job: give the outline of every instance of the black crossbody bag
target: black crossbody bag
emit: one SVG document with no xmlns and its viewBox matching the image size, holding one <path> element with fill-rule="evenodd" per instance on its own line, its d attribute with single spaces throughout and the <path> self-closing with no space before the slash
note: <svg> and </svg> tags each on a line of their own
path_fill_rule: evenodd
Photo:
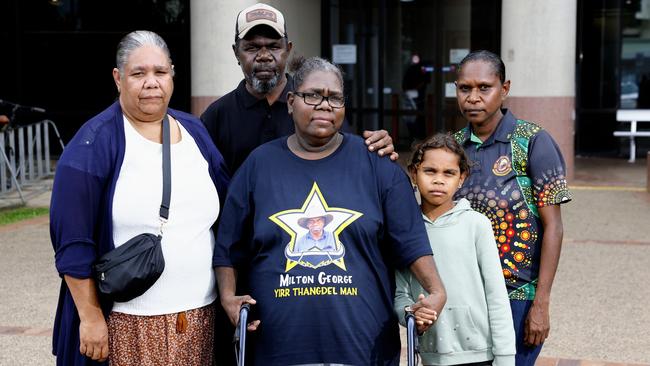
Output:
<svg viewBox="0 0 650 366">
<path fill-rule="evenodd" d="M 157 280 L 164 270 L 165 262 L 161 246 L 162 234 L 162 229 L 169 216 L 169 209 L 171 190 L 170 135 L 170 128 L 168 116 L 166 114 L 162 122 L 163 138 L 162 167 L 163 173 L 163 189 L 162 200 L 159 213 L 161 222 L 159 235 L 146 233 L 135 236 L 122 245 L 101 256 L 93 266 L 95 278 L 99 291 L 102 296 L 118 302 L 125 302 L 133 299 L 145 293 Z"/>
</svg>

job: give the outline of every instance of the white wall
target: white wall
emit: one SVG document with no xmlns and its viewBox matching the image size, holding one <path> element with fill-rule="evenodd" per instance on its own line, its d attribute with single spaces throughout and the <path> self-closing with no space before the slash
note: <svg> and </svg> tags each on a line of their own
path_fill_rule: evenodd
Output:
<svg viewBox="0 0 650 366">
<path fill-rule="evenodd" d="M 502 22 L 501 55 L 506 65 L 507 77 L 512 80 L 511 96 L 575 96 L 575 69 L 577 0 L 502 0 Z"/>
<path fill-rule="evenodd" d="M 192 96 L 221 96 L 234 89 L 243 77 L 232 50 L 231 46 L 234 42 L 236 17 L 240 10 L 257 2 L 253 0 L 226 1 L 204 0 L 190 0 L 191 20 L 191 82 Z"/>
</svg>

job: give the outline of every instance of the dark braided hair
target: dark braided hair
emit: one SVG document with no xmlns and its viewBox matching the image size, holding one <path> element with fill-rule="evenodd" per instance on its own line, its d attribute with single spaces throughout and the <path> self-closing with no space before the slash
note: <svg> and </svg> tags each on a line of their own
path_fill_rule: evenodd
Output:
<svg viewBox="0 0 650 366">
<path fill-rule="evenodd" d="M 460 63 L 457 70 L 457 74 L 460 74 L 464 65 L 470 62 L 477 61 L 481 61 L 489 64 L 492 68 L 495 75 L 498 76 L 502 85 L 506 79 L 506 72 L 505 65 L 500 57 L 494 53 L 486 50 L 478 50 L 470 53 L 463 58 Z"/>
<path fill-rule="evenodd" d="M 414 172 L 422 162 L 426 151 L 436 149 L 444 149 L 458 156 L 459 158 L 459 166 L 461 175 L 464 174 L 469 175 L 470 167 L 469 159 L 461 145 L 449 134 L 438 133 L 415 146 L 408 164 L 408 169 L 410 172 Z"/>
</svg>

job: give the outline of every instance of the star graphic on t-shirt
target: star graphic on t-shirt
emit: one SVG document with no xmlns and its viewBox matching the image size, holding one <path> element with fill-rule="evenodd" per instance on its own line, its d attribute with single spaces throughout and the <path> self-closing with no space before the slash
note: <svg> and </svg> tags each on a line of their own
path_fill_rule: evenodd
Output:
<svg viewBox="0 0 650 366">
<path fill-rule="evenodd" d="M 290 235 L 290 241 L 286 244 L 284 253 L 287 259 L 285 271 L 289 271 L 297 265 L 315 269 L 332 263 L 346 271 L 344 260 L 345 252 L 344 244 L 339 240 L 339 234 L 349 225 L 364 214 L 343 208 L 329 206 L 315 181 L 301 208 L 285 210 L 268 217 Z"/>
</svg>

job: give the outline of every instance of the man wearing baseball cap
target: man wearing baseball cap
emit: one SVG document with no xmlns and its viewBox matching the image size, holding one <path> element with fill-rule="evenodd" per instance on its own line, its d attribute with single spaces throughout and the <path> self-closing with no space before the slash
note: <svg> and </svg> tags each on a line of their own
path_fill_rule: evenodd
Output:
<svg viewBox="0 0 650 366">
<path fill-rule="evenodd" d="M 236 39 L 243 39 L 246 35 L 247 32 L 257 25 L 266 25 L 274 29 L 278 34 L 282 38 L 286 37 L 286 27 L 283 14 L 276 9 L 266 4 L 258 3 L 243 10 L 239 13 L 236 26 Z"/>
</svg>

